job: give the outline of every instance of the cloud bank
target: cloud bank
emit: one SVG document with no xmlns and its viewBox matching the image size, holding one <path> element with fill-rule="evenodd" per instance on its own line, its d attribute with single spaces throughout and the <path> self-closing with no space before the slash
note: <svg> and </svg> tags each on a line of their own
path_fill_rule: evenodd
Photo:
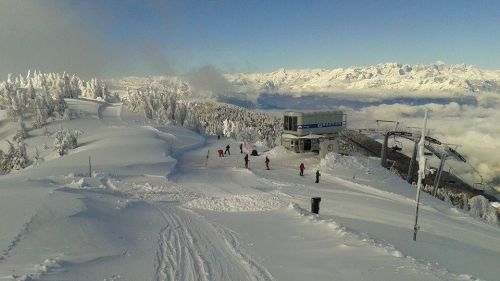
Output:
<svg viewBox="0 0 500 281">
<path fill-rule="evenodd" d="M 6 77 L 7 73 L 25 73 L 29 68 L 57 72 L 68 71 L 84 75 L 91 74 L 95 76 L 103 75 L 111 52 L 100 33 L 93 30 L 88 22 L 92 22 L 92 18 L 84 18 L 79 14 L 75 14 L 65 1 L 8 1 L 0 1 L 0 39 L 0 77 Z"/>
</svg>

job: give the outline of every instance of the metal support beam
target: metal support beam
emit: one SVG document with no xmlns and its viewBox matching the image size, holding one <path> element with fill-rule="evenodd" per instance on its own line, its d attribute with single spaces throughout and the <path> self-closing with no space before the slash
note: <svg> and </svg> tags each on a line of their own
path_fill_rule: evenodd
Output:
<svg viewBox="0 0 500 281">
<path fill-rule="evenodd" d="M 381 155 L 381 166 L 385 168 L 387 168 L 387 147 L 388 143 L 389 133 L 386 133 L 384 136 L 384 141 L 382 146 Z"/>
<path fill-rule="evenodd" d="M 437 173 L 434 182 L 433 192 L 432 195 L 435 196 L 436 196 L 438 187 L 439 187 L 439 184 L 441 177 L 444 165 L 447 157 L 445 156 L 447 155 L 442 154 L 441 156 L 441 160 L 438 172 Z"/>
<path fill-rule="evenodd" d="M 414 173 L 414 167 L 415 165 L 418 148 L 418 143 L 416 140 L 415 142 L 412 157 L 410 162 L 406 180 L 407 180 L 407 182 L 411 184 Z"/>
</svg>

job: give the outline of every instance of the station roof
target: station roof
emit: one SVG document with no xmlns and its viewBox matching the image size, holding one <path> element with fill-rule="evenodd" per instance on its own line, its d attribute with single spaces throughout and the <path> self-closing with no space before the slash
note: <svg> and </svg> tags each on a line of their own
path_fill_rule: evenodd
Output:
<svg viewBox="0 0 500 281">
<path fill-rule="evenodd" d="M 343 115 L 343 111 L 338 110 L 336 111 L 319 111 L 307 112 L 291 111 L 287 111 L 283 112 L 284 115 L 295 116 L 306 116 L 325 115 Z"/>
<path fill-rule="evenodd" d="M 293 139 L 315 139 L 324 138 L 327 136 L 314 134 L 310 134 L 303 136 L 298 136 L 291 134 L 282 134 L 282 137 Z"/>
</svg>

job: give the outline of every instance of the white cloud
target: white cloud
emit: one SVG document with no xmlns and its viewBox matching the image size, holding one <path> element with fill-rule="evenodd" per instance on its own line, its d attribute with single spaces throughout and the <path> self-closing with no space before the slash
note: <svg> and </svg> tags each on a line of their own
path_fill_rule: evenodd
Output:
<svg viewBox="0 0 500 281">
<path fill-rule="evenodd" d="M 372 106 L 350 112 L 350 115 L 357 115 L 349 125 L 357 127 L 375 127 L 375 119 L 397 120 L 401 122 L 401 126 L 411 126 L 420 127 L 422 122 L 424 109 L 429 109 L 429 117 L 428 126 L 431 130 L 431 134 L 444 142 L 458 145 L 458 151 L 466 157 L 469 164 L 476 168 L 486 180 L 490 180 L 495 177 L 500 175 L 500 126 L 498 125 L 500 120 L 500 111 L 496 108 L 462 105 L 453 102 L 445 105 L 437 104 L 429 104 L 418 106 L 400 104 Z M 470 174 L 472 169 L 464 169 L 463 166 L 461 172 L 465 174 Z M 473 181 L 478 181 L 479 177 L 475 174 Z"/>
</svg>

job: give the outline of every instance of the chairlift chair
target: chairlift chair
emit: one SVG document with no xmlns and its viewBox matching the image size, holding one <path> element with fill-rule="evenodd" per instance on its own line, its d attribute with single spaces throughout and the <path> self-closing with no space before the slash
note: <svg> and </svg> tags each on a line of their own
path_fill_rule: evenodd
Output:
<svg viewBox="0 0 500 281">
<path fill-rule="evenodd" d="M 401 151 L 403 146 L 402 147 L 402 143 L 400 141 L 394 140 L 393 143 L 392 148 L 391 146 L 392 152 Z"/>
</svg>

